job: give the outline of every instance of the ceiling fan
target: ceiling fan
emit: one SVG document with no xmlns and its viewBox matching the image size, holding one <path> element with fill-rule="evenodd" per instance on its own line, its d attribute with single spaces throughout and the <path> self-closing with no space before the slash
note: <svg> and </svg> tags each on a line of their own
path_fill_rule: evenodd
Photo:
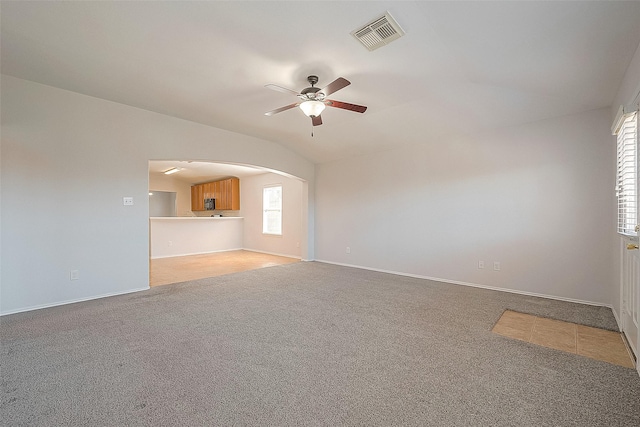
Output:
<svg viewBox="0 0 640 427">
<path fill-rule="evenodd" d="M 265 113 L 265 115 L 270 116 L 299 106 L 303 113 L 312 119 L 312 125 L 317 126 L 322 124 L 321 113 L 327 106 L 344 109 L 356 112 L 364 113 L 368 107 L 325 98 L 329 95 L 349 85 L 349 81 L 341 77 L 338 78 L 322 89 L 315 87 L 318 81 L 318 76 L 310 75 L 307 79 L 311 86 L 304 89 L 299 93 L 294 91 L 277 85 L 271 84 L 264 85 L 267 88 L 281 92 L 293 94 L 298 97 L 300 101 Z"/>
</svg>

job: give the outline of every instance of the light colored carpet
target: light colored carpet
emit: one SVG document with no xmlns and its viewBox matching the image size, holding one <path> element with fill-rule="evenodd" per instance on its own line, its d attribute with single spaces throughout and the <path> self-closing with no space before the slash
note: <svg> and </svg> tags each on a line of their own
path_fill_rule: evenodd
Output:
<svg viewBox="0 0 640 427">
<path fill-rule="evenodd" d="M 640 426 L 640 377 L 631 369 L 498 336 L 490 331 L 505 309 L 509 309 L 599 327 L 616 328 L 611 310 L 311 262 L 273 267 L 156 288 L 143 292 L 3 317 L 1 321 L 2 424 L 11 426 L 96 425 L 112 426 L 241 425 L 279 426 L 300 425 L 530 426 Z"/>
</svg>

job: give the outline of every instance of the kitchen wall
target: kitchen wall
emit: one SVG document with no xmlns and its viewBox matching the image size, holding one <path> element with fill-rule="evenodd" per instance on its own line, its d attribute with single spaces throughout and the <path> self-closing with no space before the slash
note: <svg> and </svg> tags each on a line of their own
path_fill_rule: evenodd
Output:
<svg viewBox="0 0 640 427">
<path fill-rule="evenodd" d="M 312 233 L 314 228 L 312 208 L 314 165 L 278 144 L 168 116 L 3 75 L 1 81 L 1 118 L 2 122 L 1 167 L 1 234 L 0 314 L 4 314 L 71 302 L 146 289 L 149 277 L 148 160 L 179 159 L 247 164 L 282 171 L 310 182 L 310 190 L 304 192 L 305 214 L 303 228 Z M 303 238 L 302 249 L 305 257 L 313 259 L 313 238 L 307 234 Z M 133 197 L 133 206 L 123 206 L 123 197 Z M 79 280 L 70 280 L 70 271 L 78 271 Z"/>
<path fill-rule="evenodd" d="M 302 206 L 303 184 L 300 180 L 272 173 L 266 173 L 242 178 L 240 182 L 241 202 L 241 214 L 244 218 L 244 245 L 245 249 L 299 258 L 301 257 L 302 220 L 303 214 Z M 282 184 L 283 190 L 283 217 L 282 236 L 266 235 L 262 233 L 262 193 L 265 186 Z"/>
<path fill-rule="evenodd" d="M 608 108 L 470 136 L 457 140 L 441 140 L 410 148 L 403 148 L 320 165 L 316 168 L 316 259 L 325 261 L 448 281 L 603 304 L 612 304 L 614 269 L 613 263 L 615 211 L 614 179 L 615 173 L 615 145 L 610 134 L 610 113 Z M 500 262 L 499 271 L 494 271 L 494 262 Z M 484 261 L 484 269 L 478 269 L 478 261 Z"/>
<path fill-rule="evenodd" d="M 176 178 L 171 175 L 166 175 L 162 173 L 149 173 L 149 191 L 160 191 L 175 192 L 176 196 L 177 216 L 191 216 L 191 184 Z"/>
</svg>

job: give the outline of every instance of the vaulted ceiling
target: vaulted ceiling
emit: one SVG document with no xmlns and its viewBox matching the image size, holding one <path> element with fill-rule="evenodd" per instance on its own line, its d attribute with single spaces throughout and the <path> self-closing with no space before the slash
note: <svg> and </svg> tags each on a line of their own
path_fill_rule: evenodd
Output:
<svg viewBox="0 0 640 427">
<path fill-rule="evenodd" d="M 14 2 L 1 2 L 1 73 L 281 143 L 317 164 L 405 144 L 439 143 L 446 138 L 609 106 L 640 40 L 640 2 L 353 2 L 299 1 L 239 2 Z M 364 115 L 328 107 L 322 115 L 324 122 L 311 136 L 311 121 L 297 108 L 269 117 L 264 112 L 297 101 L 294 96 L 264 88 L 268 82 L 298 91 L 307 86 L 306 77 L 312 73 L 320 77 L 320 88 L 341 76 L 353 83 L 330 97 L 334 99 L 369 106 Z M 390 12 L 407 34 L 375 51 L 367 51 L 350 33 L 386 12 Z"/>
</svg>

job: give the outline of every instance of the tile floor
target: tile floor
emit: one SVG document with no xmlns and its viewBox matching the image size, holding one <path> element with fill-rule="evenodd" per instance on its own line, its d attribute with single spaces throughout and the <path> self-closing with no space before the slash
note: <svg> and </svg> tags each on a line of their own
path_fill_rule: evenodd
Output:
<svg viewBox="0 0 640 427">
<path fill-rule="evenodd" d="M 571 353 L 634 369 L 634 363 L 620 333 L 547 318 L 543 318 L 513 311 L 507 310 L 503 314 L 492 330 L 496 334 Z"/>
<path fill-rule="evenodd" d="M 150 259 L 150 287 L 199 279 L 278 265 L 300 262 L 300 259 L 272 255 L 244 250 L 206 254 L 156 259 Z"/>
</svg>

